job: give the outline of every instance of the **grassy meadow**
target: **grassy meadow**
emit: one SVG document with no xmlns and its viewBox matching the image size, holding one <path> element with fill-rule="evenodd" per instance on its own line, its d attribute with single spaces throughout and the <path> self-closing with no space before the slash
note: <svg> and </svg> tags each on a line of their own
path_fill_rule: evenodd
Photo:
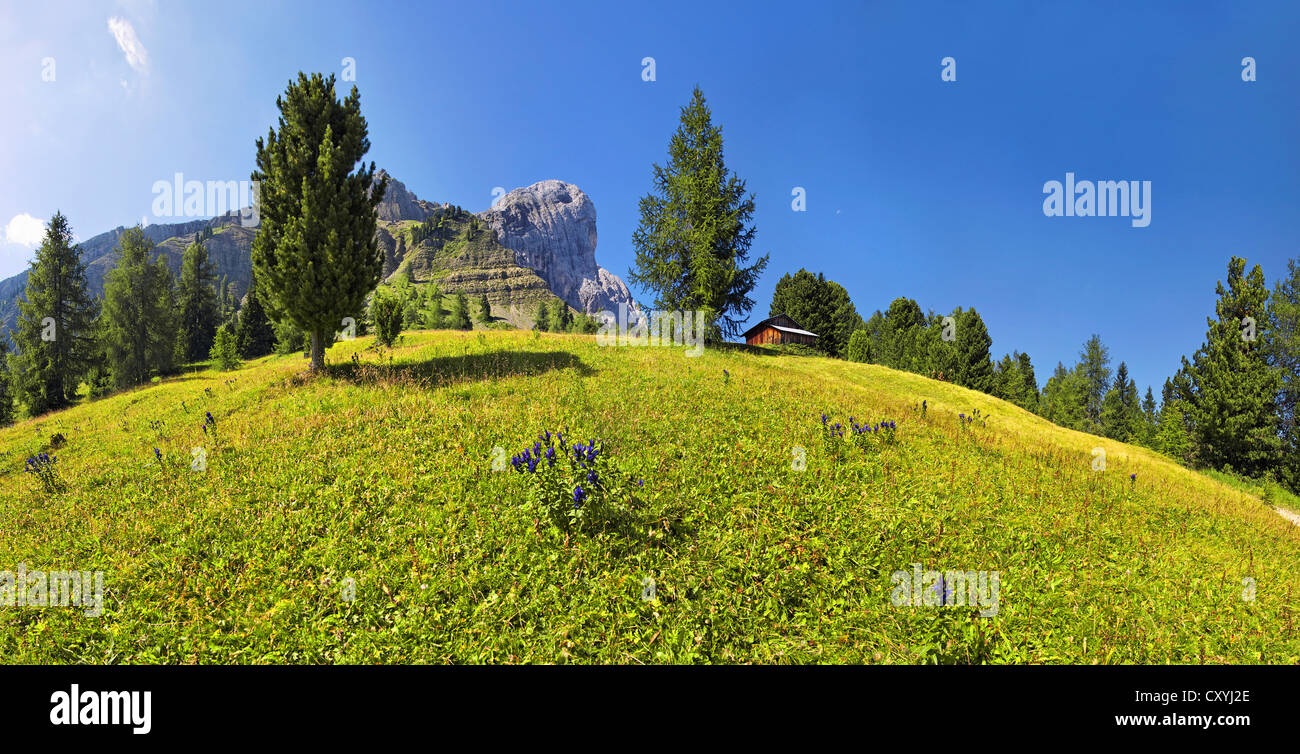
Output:
<svg viewBox="0 0 1300 754">
<path fill-rule="evenodd" d="M 681 348 L 597 347 L 593 336 L 439 331 L 406 333 L 393 351 L 377 351 L 371 337 L 340 343 L 328 350 L 329 375 L 306 379 L 302 357 L 266 357 L 232 372 L 200 371 L 0 429 L 0 569 L 103 570 L 106 587 L 104 614 L 94 619 L 75 607 L 0 608 L 0 661 L 15 663 L 1300 663 L 1300 532 L 1257 495 L 1183 468 L 1145 449 L 1063 429 L 986 394 L 877 366 L 725 348 L 690 359 Z M 494 447 L 514 455 L 544 432 L 568 428 L 576 439 L 602 438 L 612 462 L 645 485 L 619 503 L 615 516 L 566 532 L 524 507 L 525 476 L 493 469 Z M 999 613 L 982 619 L 974 607 L 894 607 L 892 572 L 923 568 L 999 571 Z M 894 420 L 897 442 L 867 455 L 822 440 L 822 412 L 838 422 Z M 47 493 L 22 465 L 57 433 L 67 441 L 54 452 L 65 491 Z M 1106 470 L 1093 471 L 1093 447 L 1106 449 Z M 195 447 L 205 448 L 206 471 L 190 468 Z M 654 599 L 642 599 L 647 578 L 655 579 Z M 960 422 L 978 408 L 984 422 Z"/>
</svg>

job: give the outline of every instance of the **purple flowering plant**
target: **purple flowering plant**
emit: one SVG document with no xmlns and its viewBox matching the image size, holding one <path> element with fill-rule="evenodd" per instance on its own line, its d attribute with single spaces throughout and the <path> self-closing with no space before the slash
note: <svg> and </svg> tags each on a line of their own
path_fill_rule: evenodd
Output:
<svg viewBox="0 0 1300 754">
<path fill-rule="evenodd" d="M 625 499 L 632 481 L 614 466 L 604 443 L 593 438 L 584 442 L 567 431 L 559 432 L 543 431 L 534 442 L 511 459 L 512 470 L 523 478 L 527 487 L 527 505 L 563 529 L 570 529 L 605 517 L 617 501 Z"/>
</svg>

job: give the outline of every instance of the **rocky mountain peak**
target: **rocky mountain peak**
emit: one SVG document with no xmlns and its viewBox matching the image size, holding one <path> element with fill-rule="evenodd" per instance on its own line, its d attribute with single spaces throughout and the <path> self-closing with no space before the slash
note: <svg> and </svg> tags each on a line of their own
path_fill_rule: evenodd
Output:
<svg viewBox="0 0 1300 754">
<path fill-rule="evenodd" d="M 382 169 L 377 169 L 374 180 L 379 181 L 383 176 L 388 176 L 388 182 L 384 197 L 376 209 L 379 220 L 391 222 L 406 220 L 424 221 L 438 206 L 420 199 L 406 188 L 406 186 Z"/>
<path fill-rule="evenodd" d="M 595 258 L 597 239 L 595 206 L 589 196 L 575 185 L 551 178 L 509 192 L 479 217 L 496 232 L 501 245 L 514 251 L 517 263 L 534 270 L 548 285 L 555 294 L 579 311 L 594 315 L 602 310 L 616 311 L 620 302 L 635 308 L 629 289 L 617 275 L 597 265 Z"/>
</svg>

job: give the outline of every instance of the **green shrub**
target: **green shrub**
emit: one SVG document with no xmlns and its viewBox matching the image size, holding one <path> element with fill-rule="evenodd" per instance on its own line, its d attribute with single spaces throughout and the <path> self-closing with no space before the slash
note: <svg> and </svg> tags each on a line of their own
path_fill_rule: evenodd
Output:
<svg viewBox="0 0 1300 754">
<path fill-rule="evenodd" d="M 404 313 L 403 308 L 403 303 L 395 297 L 388 295 L 377 295 L 372 305 L 372 317 L 375 327 L 376 338 L 379 343 L 387 347 L 391 347 L 402 330 Z"/>
</svg>

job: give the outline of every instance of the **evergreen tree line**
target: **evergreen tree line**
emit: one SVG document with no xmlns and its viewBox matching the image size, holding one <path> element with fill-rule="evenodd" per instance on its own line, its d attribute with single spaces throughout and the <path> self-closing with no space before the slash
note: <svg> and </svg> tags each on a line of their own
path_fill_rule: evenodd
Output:
<svg viewBox="0 0 1300 754">
<path fill-rule="evenodd" d="M 218 278 L 203 241 L 212 237 L 208 229 L 198 232 L 183 254 L 179 276 L 173 275 L 162 254 L 154 255 L 155 246 L 138 227 L 126 230 L 117 241 L 117 264 L 106 276 L 103 297 L 93 300 L 88 293 L 85 267 L 66 216 L 57 212 L 51 219 L 31 266 L 13 337 L 14 349 L 0 348 L 0 425 L 13 422 L 16 402 L 25 405 L 29 416 L 63 408 L 76 401 L 83 384 L 92 399 L 150 381 L 153 377 L 178 373 L 181 365 L 211 358 L 228 370 L 240 360 L 270 354 L 276 336 L 252 285 L 242 311 L 233 295 L 233 283 Z"/>
<path fill-rule="evenodd" d="M 1214 469 L 1275 482 L 1300 493 L 1300 321 L 1300 265 L 1291 259 L 1286 275 L 1269 292 L 1258 264 L 1247 274 L 1245 259 L 1231 257 L 1226 282 L 1218 283 L 1215 315 L 1208 318 L 1205 342 L 1163 386 L 1158 402 L 1150 385 L 1141 395 L 1123 360 L 1113 369 L 1109 350 L 1096 333 L 1085 341 L 1072 368 L 1059 363 L 1040 393 L 1029 354 L 1014 352 L 993 362 L 989 332 L 975 309 L 955 309 L 948 320 L 932 311 L 923 316 L 915 300 L 896 298 L 886 312 L 876 311 L 861 328 L 851 329 L 844 348 L 838 345 L 856 315 L 841 287 L 803 270 L 778 282 L 771 312 L 788 314 L 807 328 L 824 335 L 823 351 L 854 361 L 869 362 L 945 380 L 1008 400 L 1061 426 L 1151 448 L 1192 467 Z"/>
</svg>

